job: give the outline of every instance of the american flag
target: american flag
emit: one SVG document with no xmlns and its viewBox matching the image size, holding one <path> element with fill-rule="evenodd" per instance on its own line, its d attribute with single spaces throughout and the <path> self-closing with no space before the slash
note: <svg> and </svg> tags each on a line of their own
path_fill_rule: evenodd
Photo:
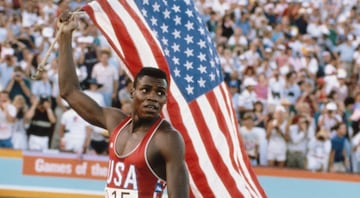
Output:
<svg viewBox="0 0 360 198">
<path fill-rule="evenodd" d="M 252 169 L 248 159 L 239 134 L 237 120 L 232 106 L 231 97 L 226 84 L 223 79 L 220 63 L 214 45 L 202 20 L 196 9 L 192 0 L 99 0 L 91 2 L 83 7 L 92 20 L 104 35 L 116 53 L 125 64 L 128 75 L 132 77 L 144 66 L 153 66 L 166 71 L 169 76 L 170 84 L 167 104 L 162 111 L 164 117 L 172 123 L 174 127 L 178 129 L 184 138 L 186 146 L 186 162 L 189 172 L 191 197 L 266 197 Z"/>
</svg>

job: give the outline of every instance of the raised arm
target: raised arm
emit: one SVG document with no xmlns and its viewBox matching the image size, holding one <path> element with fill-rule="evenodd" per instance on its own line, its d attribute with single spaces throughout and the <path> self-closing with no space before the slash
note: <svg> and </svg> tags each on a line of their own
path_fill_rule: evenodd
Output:
<svg viewBox="0 0 360 198">
<path fill-rule="evenodd" d="M 112 131 L 121 119 L 125 118 L 125 114 L 123 114 L 120 110 L 116 110 L 111 108 L 103 108 L 100 106 L 93 100 L 81 91 L 80 85 L 75 71 L 75 67 L 71 43 L 72 39 L 72 32 L 78 26 L 75 19 L 68 20 L 70 19 L 70 13 L 63 13 L 60 19 L 61 22 L 60 27 L 63 23 L 64 27 L 62 29 L 58 43 L 59 43 L 59 83 L 60 93 L 61 97 L 65 99 L 74 110 L 84 119 L 90 123 L 100 127 L 108 129 L 110 131 Z"/>
</svg>

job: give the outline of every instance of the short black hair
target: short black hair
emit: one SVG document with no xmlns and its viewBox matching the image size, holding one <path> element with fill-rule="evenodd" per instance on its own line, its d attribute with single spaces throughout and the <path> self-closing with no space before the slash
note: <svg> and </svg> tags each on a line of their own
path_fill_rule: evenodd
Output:
<svg viewBox="0 0 360 198">
<path fill-rule="evenodd" d="M 138 80 L 145 76 L 148 76 L 160 79 L 164 79 L 165 80 L 167 84 L 169 84 L 168 81 L 166 73 L 164 71 L 157 68 L 151 67 L 143 67 L 138 73 L 135 77 L 133 86 L 136 87 Z"/>
</svg>

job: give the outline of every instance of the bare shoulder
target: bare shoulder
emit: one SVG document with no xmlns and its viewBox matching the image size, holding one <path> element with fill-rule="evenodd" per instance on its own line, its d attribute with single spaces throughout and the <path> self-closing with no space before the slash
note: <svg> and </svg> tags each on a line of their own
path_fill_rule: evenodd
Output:
<svg viewBox="0 0 360 198">
<path fill-rule="evenodd" d="M 104 107 L 104 112 L 106 123 L 106 129 L 111 133 L 118 125 L 118 124 L 126 118 L 129 117 L 124 113 L 120 110 L 121 109 L 110 107 L 106 107 L 105 109 Z"/>
<path fill-rule="evenodd" d="M 171 152 L 171 150 L 175 152 L 180 152 L 180 153 L 184 152 L 184 141 L 182 136 L 179 131 L 174 128 L 168 121 L 163 121 L 159 128 L 154 137 L 154 139 L 158 148 L 162 151 L 167 151 Z"/>
</svg>

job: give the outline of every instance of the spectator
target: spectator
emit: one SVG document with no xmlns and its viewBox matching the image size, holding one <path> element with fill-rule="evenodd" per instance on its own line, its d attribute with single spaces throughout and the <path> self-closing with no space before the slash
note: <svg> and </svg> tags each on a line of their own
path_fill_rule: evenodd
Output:
<svg viewBox="0 0 360 198">
<path fill-rule="evenodd" d="M 79 154 L 83 154 L 87 152 L 90 144 L 90 139 L 92 131 L 91 125 L 81 118 L 74 110 L 70 108 L 67 103 L 63 105 L 68 109 L 62 114 L 60 129 L 59 128 L 59 132 L 61 140 L 60 146 L 60 150 L 66 152 L 71 152 Z"/>
<path fill-rule="evenodd" d="M 106 106 L 111 106 L 113 101 L 117 95 L 118 91 L 118 73 L 115 67 L 111 65 L 107 64 L 110 56 L 111 55 L 109 50 L 107 49 L 101 49 L 99 58 L 100 62 L 95 65 L 92 72 L 92 78 L 95 78 L 99 83 L 103 84 L 103 87 L 98 90 L 103 94 Z"/>
<path fill-rule="evenodd" d="M 14 56 L 13 55 L 14 52 L 12 48 L 7 50 L 9 54 L 5 54 L 4 57 L 4 61 L 0 63 L 0 88 L 4 89 L 11 79 L 13 75 L 15 64 L 16 61 Z M 2 51 L 5 51 L 5 49 L 2 49 Z"/>
<path fill-rule="evenodd" d="M 318 120 L 318 128 L 323 129 L 329 132 L 328 137 L 330 137 L 330 134 L 335 126 L 342 121 L 341 115 L 337 114 L 337 107 L 336 103 L 332 102 L 328 102 L 330 103 L 327 103 L 323 112 L 320 116 Z"/>
<path fill-rule="evenodd" d="M 33 95 L 35 95 L 38 99 L 43 98 L 51 98 L 52 94 L 52 86 L 50 81 L 48 77 L 48 73 L 47 72 L 43 72 L 42 71 L 40 80 L 33 81 L 32 86 L 31 85 Z"/>
<path fill-rule="evenodd" d="M 263 128 L 255 127 L 254 124 L 254 114 L 251 112 L 246 112 L 243 117 L 242 122 L 243 126 L 239 129 L 244 142 L 245 148 L 250 159 L 252 165 L 255 166 L 259 164 L 262 165 L 266 165 L 266 148 L 267 150 L 266 134 L 265 130 Z"/>
<path fill-rule="evenodd" d="M 18 95 L 20 95 L 25 99 L 26 105 L 30 105 L 30 97 L 32 93 L 31 90 L 31 83 L 30 81 L 23 72 L 22 68 L 18 66 L 14 68 L 14 72 L 11 79 L 5 88 L 6 91 L 9 92 L 9 96 L 11 100 L 15 100 L 13 99 Z"/>
<path fill-rule="evenodd" d="M 285 115 L 287 113 L 284 107 L 279 105 L 275 109 L 274 113 L 274 117 L 269 123 L 267 127 L 266 136 L 268 143 L 267 157 L 269 166 L 273 166 L 284 167 L 286 159 L 286 152 L 287 148 L 286 137 L 286 130 L 287 122 Z"/>
<path fill-rule="evenodd" d="M 258 84 L 257 83 L 254 79 L 250 78 L 245 78 L 244 83 L 243 82 L 244 89 L 241 93 L 238 100 L 238 110 L 241 117 L 245 112 L 249 112 L 253 111 L 254 107 L 253 106 L 254 104 L 257 100 L 256 95 L 254 91 L 254 87 Z"/>
<path fill-rule="evenodd" d="M 104 99 L 103 95 L 99 92 L 99 90 L 103 85 L 100 83 L 94 78 L 92 79 L 87 80 L 88 88 L 89 89 L 84 90 L 85 95 L 86 94 L 99 104 L 100 106 L 104 106 L 106 105 Z"/>
<path fill-rule="evenodd" d="M 258 164 L 259 156 L 259 138 L 258 134 L 257 134 L 253 131 L 257 129 L 254 128 L 254 117 L 252 113 L 250 112 L 246 112 L 248 113 L 245 113 L 242 119 L 242 122 L 243 126 L 239 129 L 242 137 L 246 152 L 251 162 L 252 166 L 256 166 Z"/>
<path fill-rule="evenodd" d="M 306 169 L 313 171 L 319 171 L 326 172 L 328 171 L 329 157 L 331 149 L 331 141 L 329 141 L 328 136 L 328 132 L 322 129 L 318 133 L 317 131 L 316 137 L 315 137 L 311 139 L 310 140 L 308 144 L 308 151 L 306 157 L 307 161 L 306 165 Z"/>
<path fill-rule="evenodd" d="M 0 148 L 13 148 L 13 145 L 11 140 L 12 132 L 12 127 L 15 121 L 16 112 L 16 108 L 12 105 L 7 92 L 5 91 L 1 91 L 0 94 L 0 119 L 1 123 L 0 132 Z"/>
<path fill-rule="evenodd" d="M 31 99 L 32 105 L 29 110 L 26 114 L 26 119 L 30 120 L 29 128 L 27 129 L 27 133 L 29 138 L 28 143 L 30 150 L 37 150 L 41 151 L 48 150 L 50 146 L 54 128 L 54 124 L 56 123 L 56 118 L 51 108 L 51 103 L 50 98 L 43 98 L 37 99 L 34 95 Z"/>
<path fill-rule="evenodd" d="M 329 171 L 332 172 L 346 172 L 349 170 L 350 166 L 350 161 L 346 152 L 345 145 L 347 140 L 345 136 L 347 128 L 345 123 L 340 123 L 335 127 L 336 133 L 336 134 L 331 140 L 331 150 L 329 162 Z"/>
<path fill-rule="evenodd" d="M 21 95 L 16 95 L 14 98 L 12 103 L 16 109 L 16 119 L 13 125 L 12 132 L 12 140 L 13 148 L 16 149 L 25 150 L 28 148 L 27 141 L 26 128 L 28 127 L 29 121 L 30 120 L 25 119 L 25 116 L 28 110 L 28 107 L 26 102 L 23 96 Z"/>
<path fill-rule="evenodd" d="M 286 166 L 292 168 L 298 168 L 303 169 L 305 168 L 306 156 L 308 141 L 311 138 L 310 135 L 315 133 L 308 131 L 312 129 L 314 129 L 310 127 L 310 123 L 305 116 L 302 117 L 298 120 L 297 124 L 291 124 L 289 121 L 286 131 L 287 139 L 289 140 L 288 144 L 287 159 Z"/>
</svg>

